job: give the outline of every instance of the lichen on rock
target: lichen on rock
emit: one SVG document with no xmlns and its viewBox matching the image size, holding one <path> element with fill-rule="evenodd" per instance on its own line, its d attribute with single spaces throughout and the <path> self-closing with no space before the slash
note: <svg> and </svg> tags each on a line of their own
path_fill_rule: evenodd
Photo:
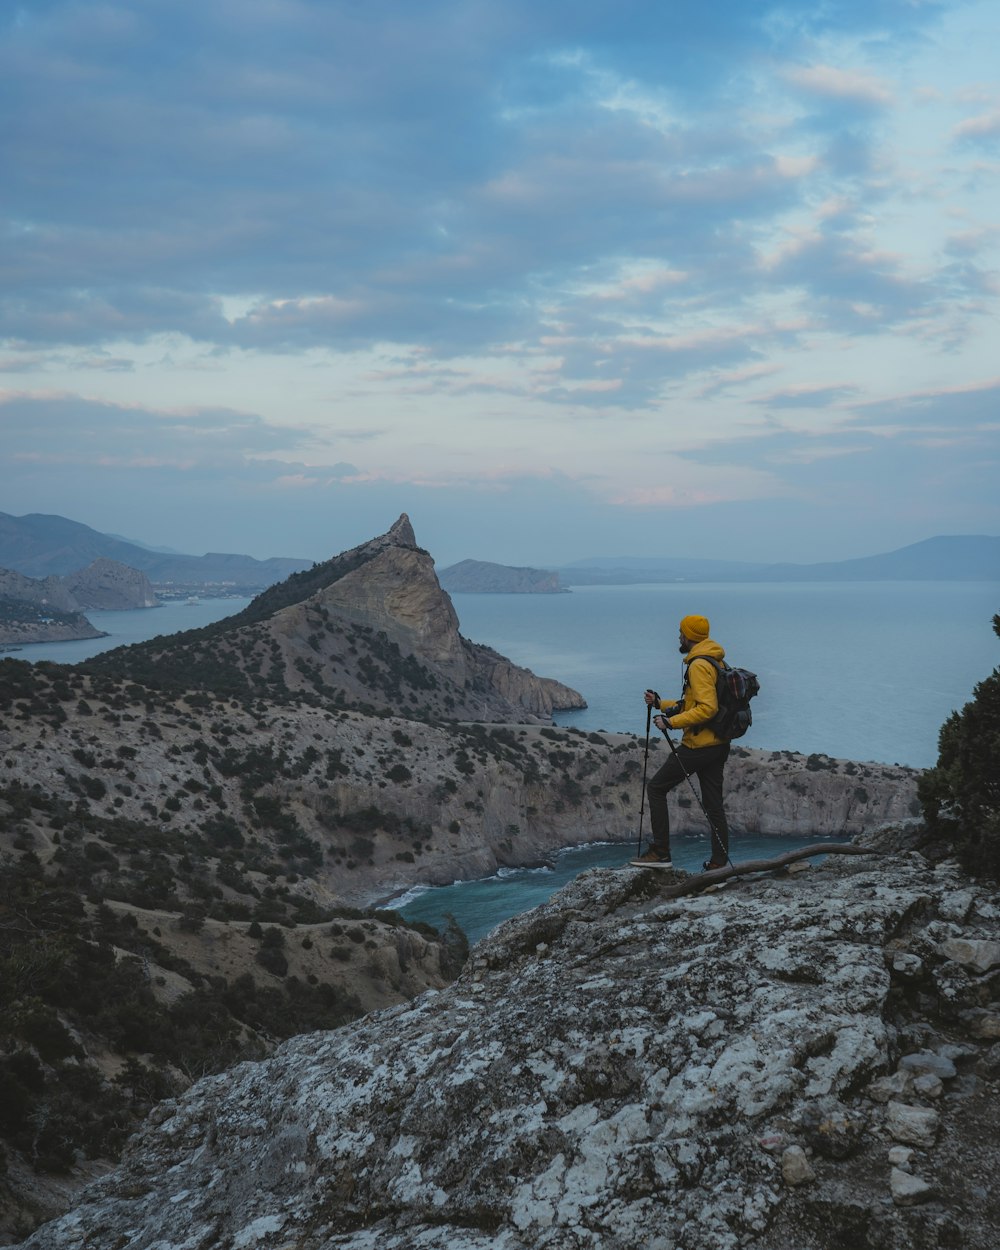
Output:
<svg viewBox="0 0 1000 1250">
<path fill-rule="evenodd" d="M 170 1250 L 198 1246 L 248 1250 L 363 1248 L 611 1250 L 712 1250 L 862 1247 L 987 1249 L 998 1212 L 992 1187 L 999 1147 L 981 1128 L 993 1116 L 986 1044 L 973 1040 L 962 1015 L 995 991 L 988 976 L 942 1003 L 928 990 L 945 958 L 931 930 L 958 890 L 970 888 L 949 863 L 934 868 L 912 852 L 873 864 L 831 863 L 804 877 L 762 878 L 715 895 L 662 900 L 652 874 L 593 869 L 537 910 L 503 925 L 479 944 L 456 983 L 333 1032 L 293 1039 L 271 1058 L 201 1082 L 175 1104 L 161 1108 L 132 1145 L 118 1171 L 92 1189 L 79 1208 L 24 1242 L 25 1250 Z M 968 914 L 978 940 L 994 940 L 999 924 L 987 895 L 972 886 Z M 892 951 L 919 948 L 927 976 L 917 984 L 894 974 Z M 919 1074 L 934 1074 L 946 1092 L 931 1106 L 913 1087 Z"/>
</svg>

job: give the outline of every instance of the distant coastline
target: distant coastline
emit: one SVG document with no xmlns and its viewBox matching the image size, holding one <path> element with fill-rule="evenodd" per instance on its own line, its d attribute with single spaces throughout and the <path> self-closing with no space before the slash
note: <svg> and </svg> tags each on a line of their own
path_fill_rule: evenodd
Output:
<svg viewBox="0 0 1000 1250">
<path fill-rule="evenodd" d="M 568 587 L 563 585 L 557 572 L 540 568 L 510 566 L 489 562 L 468 559 L 441 570 L 437 573 L 441 588 L 450 593 L 491 594 L 557 594 L 568 593 Z"/>
<path fill-rule="evenodd" d="M 937 536 L 888 553 L 840 561 L 808 564 L 747 562 L 688 558 L 594 557 L 558 567 L 558 575 L 563 586 L 725 582 L 772 583 L 877 581 L 977 581 L 1000 582 L 1000 536 Z"/>
</svg>

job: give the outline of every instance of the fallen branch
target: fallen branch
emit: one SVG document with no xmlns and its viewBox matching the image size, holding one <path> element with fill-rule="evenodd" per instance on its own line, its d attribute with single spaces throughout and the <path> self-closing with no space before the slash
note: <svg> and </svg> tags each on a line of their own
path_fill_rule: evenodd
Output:
<svg viewBox="0 0 1000 1250">
<path fill-rule="evenodd" d="M 727 865 L 720 869 L 689 876 L 684 881 L 664 888 L 660 896 L 671 898 L 696 893 L 734 877 L 740 877 L 746 874 L 766 872 L 781 868 L 793 862 L 813 856 L 829 854 L 856 855 L 871 855 L 879 852 L 850 844 L 822 843 L 788 852 L 772 859 L 762 859 Z"/>
</svg>

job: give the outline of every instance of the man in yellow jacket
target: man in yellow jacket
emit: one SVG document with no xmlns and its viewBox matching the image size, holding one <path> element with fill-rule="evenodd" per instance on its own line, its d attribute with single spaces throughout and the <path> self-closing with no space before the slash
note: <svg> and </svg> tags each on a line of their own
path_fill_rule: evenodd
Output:
<svg viewBox="0 0 1000 1250">
<path fill-rule="evenodd" d="M 710 724 L 719 710 L 717 691 L 717 669 L 713 663 L 696 663 L 702 656 L 722 663 L 725 649 L 709 637 L 710 623 L 704 616 L 688 615 L 680 621 L 679 646 L 686 668 L 682 698 L 678 701 L 660 700 L 655 691 L 647 690 L 644 695 L 647 706 L 656 708 L 654 722 L 660 730 L 684 730 L 681 743 L 647 784 L 652 844 L 648 851 L 631 862 L 638 867 L 672 868 L 670 845 L 667 794 L 687 778 L 698 775 L 703 804 L 711 826 L 712 857 L 702 865 L 707 870 L 724 867 L 728 858 L 729 833 L 723 803 L 724 766 L 730 750 L 730 743 L 716 735 Z"/>
</svg>

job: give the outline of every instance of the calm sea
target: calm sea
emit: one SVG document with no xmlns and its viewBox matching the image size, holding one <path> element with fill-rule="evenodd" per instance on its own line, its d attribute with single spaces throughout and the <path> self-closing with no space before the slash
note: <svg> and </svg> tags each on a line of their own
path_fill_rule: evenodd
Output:
<svg viewBox="0 0 1000 1250">
<path fill-rule="evenodd" d="M 636 851 L 636 845 L 602 843 L 570 848 L 556 854 L 550 866 L 538 868 L 505 869 L 491 878 L 432 888 L 414 888 L 388 904 L 411 922 L 422 921 L 441 929 L 453 918 L 471 942 L 475 942 L 504 920 L 545 902 L 551 895 L 586 869 L 598 867 L 635 871 L 624 866 Z M 841 840 L 833 837 L 810 837 L 808 841 L 787 837 L 747 836 L 732 839 L 731 855 L 734 863 L 779 855 L 802 846 Z M 672 861 L 680 868 L 692 872 L 700 871 L 707 852 L 706 839 L 675 836 L 671 840 Z"/>
<path fill-rule="evenodd" d="M 453 595 L 464 636 L 488 644 L 517 662 L 576 688 L 588 699 L 588 709 L 556 715 L 560 724 L 645 734 L 646 714 L 641 692 L 649 685 L 664 695 L 681 692 L 681 660 L 676 648 L 677 622 L 691 612 L 707 615 L 731 662 L 755 670 L 762 683 L 746 745 L 921 767 L 935 763 L 939 728 L 948 715 L 971 699 L 975 685 L 1000 663 L 1000 645 L 992 629 L 992 616 L 1000 610 L 1000 587 L 986 583 L 865 583 L 845 584 L 756 585 L 723 584 L 580 587 L 560 596 Z M 537 905 L 585 868 L 622 866 L 635 848 L 598 844 L 561 852 L 549 868 L 509 870 L 486 880 L 410 892 L 392 904 L 407 918 L 441 926 L 452 916 L 473 942 L 504 920 Z M 733 861 L 765 857 L 824 839 L 747 836 L 733 838 Z M 671 851 L 680 867 L 697 872 L 708 851 L 705 839 L 674 837 Z"/>
<path fill-rule="evenodd" d="M 936 762 L 938 730 L 948 715 L 971 699 L 974 687 L 1000 663 L 1000 646 L 991 621 L 1000 608 L 1000 586 L 994 583 L 867 582 L 840 584 L 686 584 L 580 587 L 558 595 L 453 595 L 464 636 L 493 648 L 541 675 L 556 678 L 579 691 L 589 702 L 586 710 L 556 714 L 559 724 L 645 735 L 644 689 L 651 686 L 666 697 L 681 693 L 682 663 L 677 647 L 678 619 L 691 612 L 706 615 L 730 662 L 756 671 L 761 683 L 745 745 L 926 768 Z"/>
<path fill-rule="evenodd" d="M 992 629 L 992 616 L 1000 611 L 1000 586 L 994 583 L 869 582 L 841 584 L 685 584 L 581 587 L 556 595 L 453 595 L 463 636 L 491 647 L 538 674 L 557 679 L 579 691 L 587 700 L 587 709 L 556 714 L 559 724 L 645 735 L 643 691 L 648 685 L 666 696 L 681 692 L 682 662 L 676 648 L 678 619 L 691 611 L 706 615 L 731 662 L 754 670 L 762 683 L 745 745 L 920 767 L 935 763 L 939 728 L 948 715 L 971 699 L 975 686 L 1000 663 L 1000 644 Z M 18 659 L 75 663 L 110 648 L 212 623 L 245 607 L 247 599 L 204 599 L 195 603 L 173 602 L 154 609 L 87 613 L 108 638 L 24 646 L 11 654 Z"/>
<path fill-rule="evenodd" d="M 745 745 L 920 767 L 936 762 L 938 730 L 946 717 L 971 699 L 975 686 L 1000 663 L 1000 646 L 990 623 L 1000 608 L 1000 587 L 990 583 L 862 583 L 838 584 L 677 584 L 577 588 L 560 595 L 454 595 L 463 634 L 544 676 L 553 677 L 580 691 L 589 703 L 585 710 L 557 714 L 559 724 L 645 735 L 644 689 L 649 685 L 666 696 L 680 693 L 681 661 L 676 645 L 678 619 L 689 612 L 707 615 L 731 662 L 755 670 L 762 685 Z M 509 871 L 485 881 L 415 892 L 395 904 L 406 916 L 439 925 L 452 914 L 474 941 L 506 918 L 538 904 L 586 867 L 621 865 L 631 848 L 603 845 L 563 851 L 549 868 Z M 22 647 L 14 658 L 74 663 L 108 648 L 210 623 L 243 608 L 247 600 L 219 599 L 131 612 L 90 612 L 89 617 L 109 638 Z M 733 846 L 733 858 L 745 859 L 797 845 L 792 839 L 752 838 Z M 697 869 L 706 852 L 701 839 L 677 839 L 674 856 L 683 868 Z"/>
<path fill-rule="evenodd" d="M 184 601 L 169 601 L 155 608 L 126 611 L 106 611 L 88 610 L 85 614 L 95 628 L 104 632 L 106 637 L 76 641 L 23 645 L 8 653 L 11 659 L 31 661 L 47 660 L 56 663 L 74 664 L 112 648 L 204 626 L 242 610 L 251 600 L 245 598 L 205 598 L 192 603 Z"/>
</svg>

